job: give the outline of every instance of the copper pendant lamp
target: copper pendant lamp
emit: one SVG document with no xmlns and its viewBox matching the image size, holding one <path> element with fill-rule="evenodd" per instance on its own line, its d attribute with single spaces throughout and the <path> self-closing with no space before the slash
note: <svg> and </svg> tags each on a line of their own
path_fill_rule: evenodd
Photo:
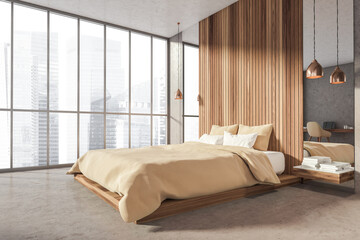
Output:
<svg viewBox="0 0 360 240">
<path fill-rule="evenodd" d="M 324 72 L 322 67 L 318 62 L 315 57 L 316 45 L 315 46 L 316 41 L 315 36 L 316 38 L 315 25 L 316 21 L 315 16 L 315 0 L 313 0 L 313 9 L 314 19 L 313 26 L 314 34 L 313 38 L 314 44 L 314 59 L 308 67 L 306 71 L 306 78 L 311 79 L 315 79 L 320 78 L 324 76 Z"/>
<path fill-rule="evenodd" d="M 339 26 L 338 21 L 338 0 L 337 1 L 337 37 L 337 65 L 330 77 L 330 83 L 333 84 L 341 84 L 346 82 L 346 76 L 344 72 L 340 69 L 339 64 L 339 39 L 338 30 Z"/>
<path fill-rule="evenodd" d="M 176 91 L 175 100 L 179 100 L 183 99 L 183 97 L 182 93 L 180 89 L 179 89 Z"/>
<path fill-rule="evenodd" d="M 340 66 L 337 66 L 333 72 L 330 77 L 330 83 L 333 84 L 341 84 L 346 82 L 346 76 L 344 72 L 338 67 Z"/>
<path fill-rule="evenodd" d="M 179 28 L 180 22 L 177 23 L 178 27 L 178 90 L 176 92 L 175 96 L 175 100 L 181 100 L 183 99 L 183 95 L 180 89 L 180 49 L 179 32 Z"/>
</svg>

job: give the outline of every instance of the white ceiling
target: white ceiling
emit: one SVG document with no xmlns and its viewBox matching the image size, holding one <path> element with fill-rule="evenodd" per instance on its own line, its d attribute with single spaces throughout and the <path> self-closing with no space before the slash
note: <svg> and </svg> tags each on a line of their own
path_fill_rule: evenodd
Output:
<svg viewBox="0 0 360 240">
<path fill-rule="evenodd" d="M 177 32 L 177 22 L 181 22 L 180 27 L 180 31 L 184 30 L 203 19 L 224 8 L 237 1 L 235 0 L 23 0 L 23 1 L 87 17 L 115 24 L 134 29 L 166 37 L 173 37 Z"/>
<path fill-rule="evenodd" d="M 173 37 L 177 32 L 177 22 L 181 21 L 180 31 L 187 29 L 205 18 L 237 1 L 238 0 L 126 0 L 22 0 L 28 2 L 99 20 L 146 32 L 166 37 Z M 316 57 L 323 67 L 333 66 L 336 65 L 336 0 L 316 0 Z M 339 64 L 353 62 L 353 0 L 339 0 Z M 304 68 L 305 70 L 313 59 L 313 0 L 303 0 L 303 25 Z"/>
<path fill-rule="evenodd" d="M 336 0 L 316 0 L 316 58 L 323 67 L 327 67 L 336 65 L 336 41 L 337 43 L 336 34 Z M 353 14 L 353 0 L 339 0 L 339 64 L 341 64 L 353 62 L 354 56 Z M 303 34 L 304 38 L 303 45 L 304 49 L 303 50 L 304 69 L 306 69 L 313 59 L 313 0 L 303 0 Z"/>
</svg>

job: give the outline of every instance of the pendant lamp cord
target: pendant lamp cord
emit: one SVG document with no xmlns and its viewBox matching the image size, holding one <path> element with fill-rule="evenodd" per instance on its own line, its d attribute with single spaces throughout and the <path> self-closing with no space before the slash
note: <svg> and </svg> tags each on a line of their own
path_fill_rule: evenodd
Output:
<svg viewBox="0 0 360 240">
<path fill-rule="evenodd" d="M 338 35 L 339 29 L 339 13 L 338 4 L 338 0 L 337 0 L 336 4 L 337 2 L 337 66 L 339 66 L 339 33 Z"/>
<path fill-rule="evenodd" d="M 180 89 L 180 48 L 179 33 L 179 28 L 180 22 L 178 22 L 178 89 Z"/>
<path fill-rule="evenodd" d="M 315 17 L 316 13 L 315 15 L 316 8 L 315 10 L 315 0 L 313 0 L 313 13 L 314 17 L 313 26 L 313 32 L 314 36 L 313 34 L 314 47 L 313 52 L 314 50 L 314 59 L 316 59 L 315 51 L 316 47 L 316 41 L 315 37 L 316 39 L 315 35 L 316 37 L 315 33 L 316 35 L 315 29 L 316 25 L 315 24 L 315 19 L 316 21 Z"/>
</svg>

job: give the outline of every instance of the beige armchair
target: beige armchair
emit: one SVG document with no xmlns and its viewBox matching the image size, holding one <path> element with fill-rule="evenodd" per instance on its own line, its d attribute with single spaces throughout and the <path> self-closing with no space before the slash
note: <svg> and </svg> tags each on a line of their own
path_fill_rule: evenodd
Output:
<svg viewBox="0 0 360 240">
<path fill-rule="evenodd" d="M 331 132 L 325 130 L 316 122 L 308 122 L 307 125 L 307 130 L 310 137 L 309 136 L 309 141 L 311 141 L 312 137 L 314 137 L 318 139 L 318 142 L 321 142 L 321 138 L 324 137 L 326 137 L 328 142 L 330 142 L 330 140 Z"/>
</svg>

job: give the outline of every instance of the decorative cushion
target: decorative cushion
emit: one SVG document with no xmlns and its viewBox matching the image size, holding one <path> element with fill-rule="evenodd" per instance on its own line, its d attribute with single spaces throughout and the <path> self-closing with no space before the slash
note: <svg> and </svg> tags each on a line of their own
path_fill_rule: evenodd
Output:
<svg viewBox="0 0 360 240">
<path fill-rule="evenodd" d="M 262 125 L 258 126 L 248 126 L 239 124 L 238 131 L 237 135 L 238 134 L 245 134 L 258 133 L 257 138 L 253 148 L 258 150 L 265 151 L 268 149 L 269 142 L 272 131 L 273 125 L 271 124 Z"/>
<path fill-rule="evenodd" d="M 211 132 L 210 130 L 210 135 L 224 135 L 224 131 L 227 131 L 232 134 L 236 134 L 238 130 L 238 124 L 234 124 L 236 125 L 222 126 L 216 125 L 212 125 Z"/>
</svg>

